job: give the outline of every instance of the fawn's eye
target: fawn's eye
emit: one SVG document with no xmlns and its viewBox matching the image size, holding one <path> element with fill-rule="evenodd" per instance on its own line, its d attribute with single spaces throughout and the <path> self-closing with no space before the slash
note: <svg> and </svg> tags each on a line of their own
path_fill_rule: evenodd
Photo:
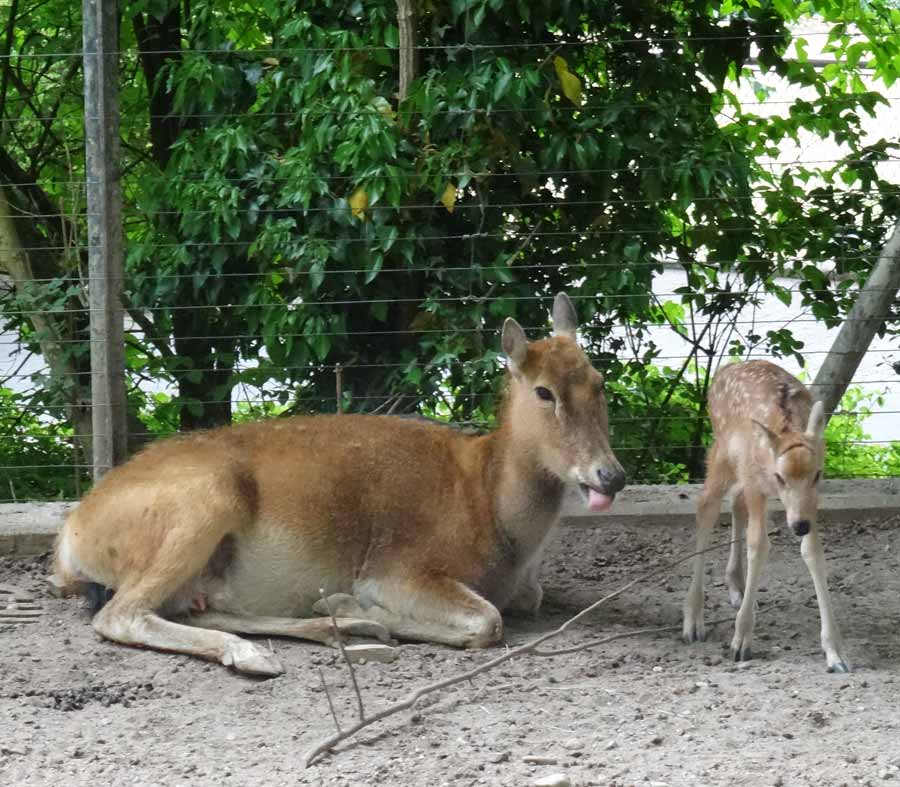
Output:
<svg viewBox="0 0 900 787">
<path fill-rule="evenodd" d="M 783 477 L 778 473 L 777 472 L 774 474 L 777 482 L 780 487 L 784 487 L 785 485 L 785 481 Z"/>
<path fill-rule="evenodd" d="M 552 392 L 548 389 L 541 386 L 535 387 L 535 392 L 540 399 L 544 401 L 551 402 L 555 401 L 555 398 Z"/>
</svg>

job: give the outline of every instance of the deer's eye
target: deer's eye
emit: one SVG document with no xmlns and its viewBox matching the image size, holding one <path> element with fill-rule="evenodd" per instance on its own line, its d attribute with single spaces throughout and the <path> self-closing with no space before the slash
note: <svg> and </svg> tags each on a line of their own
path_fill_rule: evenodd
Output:
<svg viewBox="0 0 900 787">
<path fill-rule="evenodd" d="M 541 386 L 535 387 L 535 392 L 540 399 L 544 401 L 550 402 L 554 402 L 555 398 L 552 392 L 548 389 Z"/>
<path fill-rule="evenodd" d="M 785 485 L 785 481 L 783 477 L 778 473 L 777 472 L 774 474 L 777 482 L 780 487 L 784 487 Z"/>
</svg>

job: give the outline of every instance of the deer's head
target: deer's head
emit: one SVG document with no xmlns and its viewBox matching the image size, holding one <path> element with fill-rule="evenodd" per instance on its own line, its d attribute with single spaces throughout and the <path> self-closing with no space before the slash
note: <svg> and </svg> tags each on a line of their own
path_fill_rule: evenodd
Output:
<svg viewBox="0 0 900 787">
<path fill-rule="evenodd" d="M 577 343 L 577 317 L 571 301 L 563 292 L 555 298 L 552 315 L 553 337 L 529 343 L 521 326 L 510 317 L 503 326 L 502 347 L 508 359 L 509 378 L 505 418 L 521 446 L 544 471 L 565 482 L 577 484 L 591 510 L 599 512 L 610 507 L 614 497 L 625 485 L 625 473 L 609 446 L 607 406 L 602 375 L 593 368 L 587 356 Z"/>
<path fill-rule="evenodd" d="M 778 496 L 785 508 L 787 522 L 794 534 L 802 537 L 809 532 L 816 519 L 818 500 L 818 488 L 824 462 L 824 440 L 825 416 L 822 402 L 816 401 L 812 406 L 805 431 L 787 431 L 781 434 L 776 434 L 758 421 L 753 421 L 756 434 L 768 449 L 770 465 L 762 471 L 771 474 L 770 483 L 774 485 Z"/>
</svg>

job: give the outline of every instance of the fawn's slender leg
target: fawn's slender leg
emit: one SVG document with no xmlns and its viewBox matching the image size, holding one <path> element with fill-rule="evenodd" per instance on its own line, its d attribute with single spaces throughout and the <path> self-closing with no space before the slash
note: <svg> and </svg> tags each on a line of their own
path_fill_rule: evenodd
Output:
<svg viewBox="0 0 900 787">
<path fill-rule="evenodd" d="M 709 453 L 707 477 L 697 505 L 696 521 L 697 525 L 696 548 L 698 552 L 708 547 L 710 535 L 719 515 L 722 499 L 733 480 L 733 474 L 719 448 L 718 443 L 714 443 Z M 691 584 L 684 602 L 683 638 L 686 643 L 705 640 L 706 635 L 703 610 L 704 598 L 705 555 L 701 554 L 694 558 Z"/>
<path fill-rule="evenodd" d="M 827 572 L 823 547 L 821 541 L 818 524 L 813 524 L 811 530 L 801 541 L 801 553 L 813 580 L 819 608 L 821 624 L 821 644 L 826 657 L 829 672 L 851 672 L 849 661 L 844 657 L 844 648 L 841 634 L 835 619 L 827 583 Z"/>
<path fill-rule="evenodd" d="M 767 529 L 767 501 L 765 496 L 760 490 L 744 488 L 744 493 L 748 514 L 747 539 L 747 573 L 744 594 L 736 619 L 735 632 L 731 647 L 731 655 L 735 661 L 744 661 L 752 658 L 752 640 L 755 621 L 755 601 L 759 579 L 766 566 L 770 547 Z"/>
<path fill-rule="evenodd" d="M 732 504 L 732 514 L 731 543 L 728 561 L 725 574 L 725 579 L 729 594 L 730 604 L 737 610 L 741 605 L 746 578 L 745 546 L 742 542 L 745 536 L 748 516 L 743 490 L 739 490 L 734 496 Z"/>
</svg>

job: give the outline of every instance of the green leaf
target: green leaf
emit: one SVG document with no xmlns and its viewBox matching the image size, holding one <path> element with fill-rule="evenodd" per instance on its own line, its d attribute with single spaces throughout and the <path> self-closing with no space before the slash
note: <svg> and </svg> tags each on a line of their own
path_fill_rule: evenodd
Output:
<svg viewBox="0 0 900 787">
<path fill-rule="evenodd" d="M 625 259 L 632 262 L 636 261 L 640 253 L 641 247 L 641 242 L 638 240 L 634 240 L 626 244 L 623 250 L 623 255 Z"/>
</svg>

